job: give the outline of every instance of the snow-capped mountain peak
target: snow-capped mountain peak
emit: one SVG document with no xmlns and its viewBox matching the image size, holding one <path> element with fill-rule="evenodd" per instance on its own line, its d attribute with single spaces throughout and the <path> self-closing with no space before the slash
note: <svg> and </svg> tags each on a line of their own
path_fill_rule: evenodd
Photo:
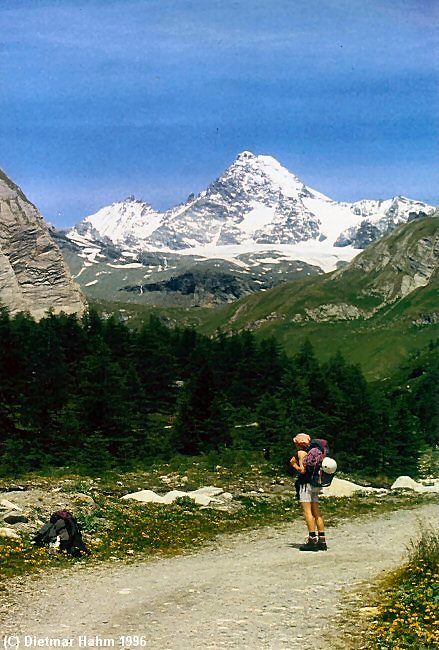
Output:
<svg viewBox="0 0 439 650">
<path fill-rule="evenodd" d="M 242 151 L 226 171 L 197 196 L 191 195 L 186 202 L 165 212 L 157 212 L 148 204 L 130 197 L 126 200 L 112 204 L 87 217 L 67 235 L 75 240 L 111 242 L 129 251 L 192 251 L 209 256 L 221 256 L 218 251 L 233 247 L 237 253 L 263 247 L 290 247 L 305 243 L 337 257 L 337 247 L 352 247 L 352 254 L 406 221 L 419 215 L 433 213 L 434 207 L 402 197 L 384 200 L 364 200 L 353 203 L 337 202 L 304 184 L 300 179 L 269 155 L 257 155 L 249 151 Z"/>
<path fill-rule="evenodd" d="M 330 200 L 330 199 L 306 186 L 298 177 L 283 166 L 274 158 L 268 155 L 256 155 L 248 151 L 244 151 L 238 155 L 235 161 L 224 173 L 221 177 L 222 180 L 229 180 L 234 177 L 237 183 L 241 183 L 243 189 L 250 191 L 257 189 L 261 189 L 266 192 L 269 188 L 273 191 L 278 191 L 285 196 L 296 199 L 310 193 L 318 195 L 324 200 Z"/>
<path fill-rule="evenodd" d="M 123 201 L 114 203 L 101 209 L 97 212 L 87 217 L 68 234 L 74 237 L 75 231 L 89 239 L 102 239 L 109 240 L 115 244 L 134 247 L 139 246 L 160 225 L 162 214 L 154 210 L 151 205 L 131 196 Z"/>
</svg>

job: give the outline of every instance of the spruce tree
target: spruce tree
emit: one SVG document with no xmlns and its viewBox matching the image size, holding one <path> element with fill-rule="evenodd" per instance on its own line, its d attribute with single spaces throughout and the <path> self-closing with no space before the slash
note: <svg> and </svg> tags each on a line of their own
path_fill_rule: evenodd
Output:
<svg viewBox="0 0 439 650">
<path fill-rule="evenodd" d="M 178 367 L 174 353 L 172 337 L 168 329 L 156 318 L 151 317 L 133 337 L 133 348 L 132 352 L 133 364 L 136 372 L 141 401 L 140 410 L 141 414 L 160 413 L 170 413 L 174 411 L 177 394 L 177 387 Z"/>
<path fill-rule="evenodd" d="M 175 425 L 178 449 L 181 453 L 194 455 L 205 451 L 215 446 L 215 441 L 210 438 L 212 433 L 209 429 L 209 423 L 212 413 L 212 405 L 217 394 L 217 390 L 214 384 L 213 374 L 207 360 L 202 356 L 196 355 L 199 364 L 197 369 L 195 359 L 192 360 L 193 375 L 187 380 L 180 399 Z"/>
</svg>

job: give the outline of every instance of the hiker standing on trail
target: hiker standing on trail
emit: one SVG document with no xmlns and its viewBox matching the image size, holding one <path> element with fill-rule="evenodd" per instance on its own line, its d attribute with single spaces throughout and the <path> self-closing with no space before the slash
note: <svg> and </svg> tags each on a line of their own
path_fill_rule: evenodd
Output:
<svg viewBox="0 0 439 650">
<path fill-rule="evenodd" d="M 324 521 L 319 510 L 318 497 L 321 491 L 321 487 L 316 487 L 310 484 L 306 464 L 306 459 L 311 441 L 311 437 L 307 434 L 303 433 L 299 433 L 293 439 L 297 449 L 295 454 L 290 461 L 292 467 L 298 471 L 298 476 L 296 482 L 296 493 L 301 505 L 303 513 L 308 530 L 308 538 L 307 542 L 298 548 L 302 551 L 312 551 L 327 550 L 324 525 Z"/>
</svg>

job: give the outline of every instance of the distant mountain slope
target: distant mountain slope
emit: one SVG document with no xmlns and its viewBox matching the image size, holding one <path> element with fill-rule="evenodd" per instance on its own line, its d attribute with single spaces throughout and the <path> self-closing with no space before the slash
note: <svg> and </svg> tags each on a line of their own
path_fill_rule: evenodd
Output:
<svg viewBox="0 0 439 650">
<path fill-rule="evenodd" d="M 4 173 L 0 171 L 0 305 L 6 306 L 11 312 L 28 311 L 39 319 L 50 307 L 56 312 L 64 311 L 68 313 L 83 313 L 85 306 L 85 301 L 78 287 L 73 281 L 59 249 L 50 236 L 47 227 L 37 209 L 26 197 L 20 188 L 11 181 Z"/>
<path fill-rule="evenodd" d="M 52 236 L 58 244 L 73 275 L 89 298 L 147 305 L 194 307 L 207 306 L 211 307 L 234 301 L 257 291 L 264 291 L 290 279 L 323 273 L 318 266 L 301 262 L 292 261 L 286 256 L 275 251 L 241 255 L 232 259 L 207 259 L 197 256 L 155 251 L 136 254 L 123 251 L 113 244 L 105 245 L 90 242 L 85 248 L 56 230 Z"/>
<path fill-rule="evenodd" d="M 277 313 L 277 319 L 302 324 L 308 322 L 359 320 L 366 321 L 385 311 L 396 308 L 399 302 L 414 296 L 417 290 L 425 288 L 427 293 L 437 288 L 439 261 L 439 218 L 437 213 L 434 217 L 417 220 L 399 227 L 394 232 L 371 245 L 344 268 L 327 275 L 287 283 L 261 295 L 255 295 L 236 304 L 223 314 L 224 326 L 230 326 L 234 329 L 248 326 L 261 328 L 268 315 L 273 322 L 273 313 Z M 439 313 L 439 300 L 435 308 Z"/>
</svg>

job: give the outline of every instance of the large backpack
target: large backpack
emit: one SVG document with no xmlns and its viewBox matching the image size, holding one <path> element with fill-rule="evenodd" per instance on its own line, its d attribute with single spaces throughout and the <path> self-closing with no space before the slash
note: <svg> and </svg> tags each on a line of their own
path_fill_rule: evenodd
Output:
<svg viewBox="0 0 439 650">
<path fill-rule="evenodd" d="M 60 550 L 65 550 L 74 557 L 78 557 L 83 553 L 90 554 L 90 552 L 84 543 L 79 525 L 74 516 L 68 510 L 63 510 L 52 513 L 50 521 L 43 526 L 34 537 L 34 542 L 39 546 L 50 545 L 55 544 L 59 539 L 59 546 Z"/>
<path fill-rule="evenodd" d="M 310 484 L 315 487 L 327 487 L 331 484 L 334 474 L 328 474 L 323 471 L 322 467 L 322 463 L 325 458 L 330 456 L 329 446 L 326 440 L 322 439 L 312 439 L 310 445 L 308 453 L 304 460 L 304 464 L 306 467 L 305 478 L 305 482 Z"/>
</svg>

